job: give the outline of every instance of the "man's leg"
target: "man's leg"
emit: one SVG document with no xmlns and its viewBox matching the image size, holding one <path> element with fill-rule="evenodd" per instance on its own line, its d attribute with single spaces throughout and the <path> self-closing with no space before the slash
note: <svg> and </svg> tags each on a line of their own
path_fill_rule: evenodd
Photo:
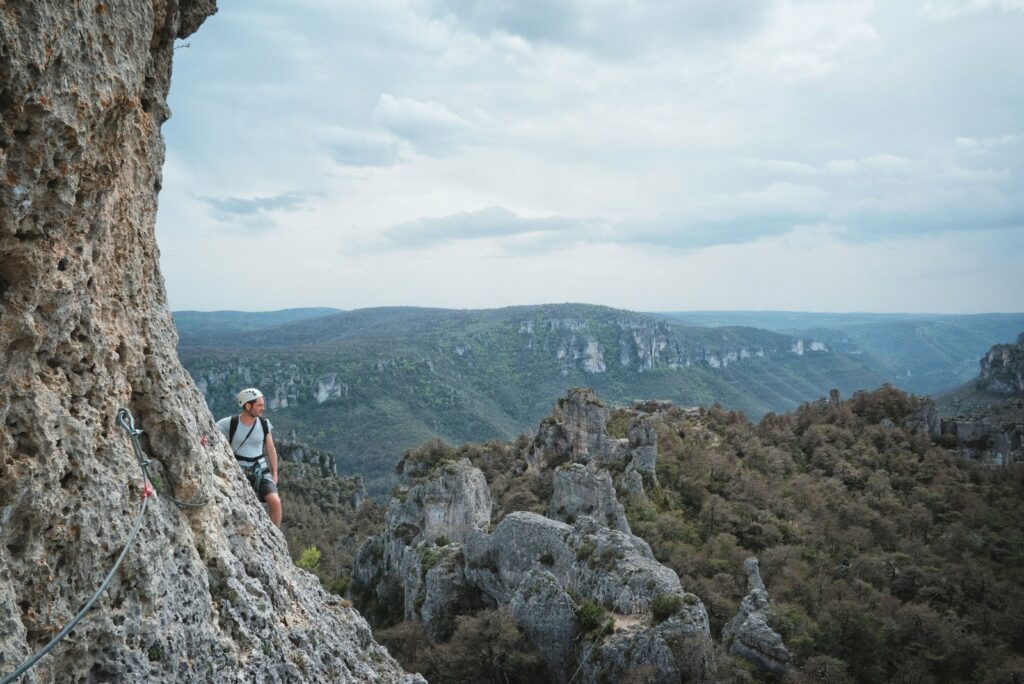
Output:
<svg viewBox="0 0 1024 684">
<path fill-rule="evenodd" d="M 282 504 L 279 495 L 276 493 L 271 493 L 266 495 L 264 502 L 268 505 L 270 518 L 275 525 L 280 528 L 282 519 Z"/>
</svg>

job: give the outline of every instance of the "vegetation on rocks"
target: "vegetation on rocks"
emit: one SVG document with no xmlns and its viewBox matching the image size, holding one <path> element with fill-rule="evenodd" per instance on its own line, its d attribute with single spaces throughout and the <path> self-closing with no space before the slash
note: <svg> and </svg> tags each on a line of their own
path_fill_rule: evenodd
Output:
<svg viewBox="0 0 1024 684">
<path fill-rule="evenodd" d="M 772 596 L 771 627 L 781 634 L 793 657 L 787 682 L 963 681 L 1010 682 L 1024 670 L 1024 532 L 1024 463 L 989 467 L 965 460 L 927 436 L 904 427 L 904 421 L 922 406 L 922 401 L 888 386 L 841 401 L 810 403 L 787 415 L 768 414 L 758 423 L 717 406 L 699 411 L 672 409 L 646 417 L 658 434 L 657 487 L 647 485 L 646 497 L 625 499 L 631 529 L 649 543 L 658 559 L 679 573 L 683 588 L 705 603 L 716 639 L 747 591 L 743 560 L 755 555 Z M 457 447 L 435 442 L 407 455 L 407 463 L 444 464 L 466 458 L 484 472 L 494 498 L 493 525 L 512 510 L 546 511 L 551 497 L 551 479 L 529 473 L 525 464 L 534 442 L 525 436 L 512 443 L 494 441 Z M 494 672 L 477 669 L 478 653 L 456 639 L 436 645 L 416 636 L 417 625 L 404 623 L 379 633 L 407 668 L 443 676 L 465 666 L 487 681 Z M 509 666 L 501 675 L 530 671 L 522 642 L 499 629 L 503 619 L 492 611 L 459 618 L 459 623 L 507 636 L 490 642 L 490 653 Z M 760 675 L 723 652 L 718 655 L 721 681 L 756 681 Z M 667 619 L 678 606 L 656 601 L 652 607 L 654 621 Z M 579 548 L 577 554 L 600 563 L 597 549 Z M 622 421 L 631 410 L 622 408 L 611 420 Z"/>
</svg>

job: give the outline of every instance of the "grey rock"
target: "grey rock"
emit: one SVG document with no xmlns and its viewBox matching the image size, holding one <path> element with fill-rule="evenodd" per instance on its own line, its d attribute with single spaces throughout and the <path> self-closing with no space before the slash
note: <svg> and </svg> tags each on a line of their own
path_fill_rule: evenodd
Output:
<svg viewBox="0 0 1024 684">
<path fill-rule="evenodd" d="M 492 504 L 489 488 L 482 472 L 471 465 L 467 458 L 457 462 L 446 462 L 436 466 L 433 478 L 428 478 L 425 471 L 406 467 L 401 475 L 402 483 L 418 482 L 407 489 L 403 497 L 391 499 L 387 514 L 387 528 L 389 533 L 407 538 L 407 544 L 427 539 L 434 540 L 442 537 L 449 541 L 463 542 L 468 531 L 483 528 L 489 524 Z"/>
<path fill-rule="evenodd" d="M 993 346 L 980 361 L 980 376 L 978 382 L 979 387 L 990 393 L 1011 396 L 1024 396 L 1024 331 L 1018 337 L 1015 344 L 1003 344 Z"/>
<path fill-rule="evenodd" d="M 451 633 L 454 615 L 470 605 L 506 605 L 529 641 L 539 650 L 557 681 L 566 681 L 578 665 L 587 662 L 575 648 L 578 626 L 575 601 L 593 601 L 630 619 L 636 634 L 616 637 L 615 645 L 598 655 L 608 671 L 625 673 L 644 665 L 643 659 L 657 654 L 656 672 L 665 677 L 684 675 L 696 681 L 707 681 L 714 664 L 706 609 L 695 596 L 684 593 L 676 573 L 656 561 L 647 542 L 630 534 L 610 476 L 595 460 L 565 464 L 554 471 L 552 514 L 575 520 L 572 525 L 523 510 L 510 513 L 488 532 L 490 497 L 483 475 L 467 461 L 443 461 L 444 449 L 411 451 L 398 469 L 404 483 L 396 489 L 388 510 L 386 531 L 366 542 L 357 555 L 351 585 L 355 594 L 375 593 L 377 600 L 398 603 L 406 619 L 422 620 L 431 639 L 444 639 Z M 681 610 L 659 626 L 648 626 L 652 601 L 666 595 L 679 597 Z M 593 454 L 601 449 L 601 441 L 577 422 L 569 424 L 577 439 L 592 439 Z M 637 430 L 633 440 L 640 449 L 654 441 L 653 430 Z M 604 432 L 604 422 L 580 418 L 575 417 Z M 574 401 L 586 403 L 588 394 L 579 392 Z M 593 668 L 582 681 L 596 681 Z M 619 440 L 629 457 L 629 440 Z M 572 450 L 571 440 L 557 448 Z M 640 471 L 632 470 L 632 477 L 642 480 Z M 601 522 L 583 513 L 598 513 Z M 577 406 L 583 412 L 595 410 Z"/>
<path fill-rule="evenodd" d="M 555 468 L 552 480 L 553 491 L 550 506 L 549 518 L 571 523 L 580 516 L 589 516 L 614 529 L 631 534 L 622 504 L 616 498 L 611 476 L 607 470 L 597 470 L 593 467 L 575 463 Z"/>
<path fill-rule="evenodd" d="M 628 676 L 650 684 L 675 684 L 679 682 L 711 683 L 716 681 L 717 670 L 706 612 L 693 594 L 684 596 L 684 606 L 677 615 L 651 627 L 638 626 L 617 631 L 589 652 L 584 651 L 578 681 L 587 682 L 622 681 Z"/>
<path fill-rule="evenodd" d="M 748 579 L 748 594 L 743 598 L 738 614 L 723 627 L 722 638 L 723 645 L 732 653 L 747 659 L 761 669 L 777 676 L 783 676 L 788 666 L 790 655 L 784 644 L 780 635 L 768 625 L 769 597 L 759 572 L 758 562 L 756 558 L 750 558 L 743 563 Z"/>
<path fill-rule="evenodd" d="M 140 508 L 141 476 L 130 442 L 113 421 L 119 405 L 132 409 L 154 473 L 179 500 L 208 500 L 206 507 L 184 510 L 161 496 L 149 502 L 141 530 L 113 581 L 87 618 L 31 671 L 27 681 L 131 681 L 170 682 L 249 681 L 367 682 L 413 681 L 374 639 L 363 618 L 323 591 L 315 577 L 293 566 L 283 537 L 271 523 L 223 443 L 199 391 L 178 361 L 174 328 L 159 267 L 154 228 L 164 151 L 160 128 L 169 116 L 167 101 L 175 39 L 187 37 L 216 9 L 213 0 L 127 0 L 121 3 L 8 2 L 0 13 L 0 352 L 0 499 L 6 508 L 0 534 L 0 669 L 5 675 L 69 620 L 99 585 L 124 545 Z"/>
<path fill-rule="evenodd" d="M 293 433 L 279 438 L 275 430 L 275 444 L 279 458 L 286 462 L 307 464 L 314 467 L 318 470 L 321 477 L 333 477 L 337 475 L 334 464 L 334 456 L 327 452 L 322 451 L 296 439 Z"/>
<path fill-rule="evenodd" d="M 559 399 L 552 415 L 540 424 L 532 453 L 527 457 L 533 470 L 542 470 L 555 467 L 565 462 L 586 463 L 593 461 L 601 466 L 623 463 L 627 460 L 628 441 L 609 436 L 606 431 L 609 409 L 603 405 L 594 391 L 588 388 L 570 389 L 566 397 Z"/>
<path fill-rule="evenodd" d="M 568 463 L 576 463 L 608 469 L 617 473 L 614 483 L 616 489 L 646 500 L 646 494 L 640 491 L 645 483 L 658 487 L 656 472 L 657 448 L 657 433 L 645 417 L 641 416 L 630 425 L 627 438 L 623 439 L 610 436 L 606 430 L 610 412 L 591 389 L 575 388 L 559 400 L 552 414 L 540 424 L 532 449 L 527 458 L 530 470 L 537 473 Z M 630 473 L 639 473 L 639 479 Z"/>
<path fill-rule="evenodd" d="M 373 592 L 381 602 L 392 600 L 395 594 L 401 596 L 404 618 L 424 620 L 429 635 L 436 638 L 444 637 L 450 626 L 445 621 L 452 607 L 469 591 L 462 574 L 462 544 L 469 535 L 486 527 L 490 521 L 491 503 L 490 492 L 483 474 L 466 460 L 429 464 L 413 463 L 406 459 L 403 463 L 402 480 L 410 485 L 400 485 L 389 504 L 384 532 L 368 539 L 357 552 L 353 567 L 351 590 L 357 596 Z"/>
<path fill-rule="evenodd" d="M 510 612 L 529 641 L 538 651 L 548 665 L 555 682 L 566 682 L 574 661 L 573 653 L 575 645 L 574 637 L 578 627 L 576 613 L 571 599 L 553 575 L 545 570 L 534 568 L 521 582 L 510 604 Z"/>
<path fill-rule="evenodd" d="M 927 435 L 933 439 L 940 437 L 942 433 L 941 416 L 934 402 L 930 400 L 924 400 L 921 406 L 910 415 L 904 422 L 904 426 L 911 431 Z"/>
<path fill-rule="evenodd" d="M 678 577 L 673 571 L 654 560 L 646 543 L 633 536 L 599 525 L 592 518 L 580 517 L 573 527 L 532 513 L 520 511 L 510 514 L 488 535 L 480 534 L 470 537 L 466 544 L 467 576 L 497 603 L 509 603 L 520 585 L 534 568 L 543 569 L 555 576 L 562 586 L 620 613 L 631 614 L 647 610 L 654 597 L 667 593 L 682 593 Z"/>
<path fill-rule="evenodd" d="M 465 565 L 461 545 L 453 543 L 443 547 L 427 548 L 421 555 L 420 566 L 427 568 L 424 577 L 424 589 L 422 606 L 410 616 L 422 621 L 429 637 L 436 641 L 447 639 L 453 631 L 458 608 L 470 606 L 475 602 L 476 589 L 466 581 L 464 569 Z"/>
</svg>

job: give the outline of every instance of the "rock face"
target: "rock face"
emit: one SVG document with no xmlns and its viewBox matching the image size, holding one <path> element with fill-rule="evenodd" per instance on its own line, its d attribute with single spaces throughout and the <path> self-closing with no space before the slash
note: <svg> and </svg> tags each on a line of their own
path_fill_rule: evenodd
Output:
<svg viewBox="0 0 1024 684">
<path fill-rule="evenodd" d="M 790 657 L 780 635 L 771 628 L 768 621 L 769 596 L 759 573 L 758 559 L 751 558 L 744 561 L 744 568 L 747 574 L 749 593 L 742 601 L 739 611 L 723 628 L 722 637 L 723 644 L 731 653 L 744 657 L 760 668 L 780 678 L 786 671 Z"/>
<path fill-rule="evenodd" d="M 1020 333 L 1015 344 L 994 345 L 990 350 L 980 361 L 980 374 L 979 383 L 987 392 L 1012 396 L 1024 396 L 1024 333 Z"/>
<path fill-rule="evenodd" d="M 491 506 L 490 492 L 483 474 L 465 459 L 458 463 L 445 463 L 435 468 L 403 460 L 399 485 L 387 511 L 385 533 L 368 540 L 360 549 L 355 560 L 352 576 L 352 593 L 366 597 L 372 594 L 378 602 L 401 600 L 403 620 L 422 620 L 429 635 L 434 639 L 445 638 L 452 628 L 455 605 L 472 601 L 473 588 L 466 584 L 463 567 L 462 543 L 473 533 L 486 527 L 490 520 Z"/>
<path fill-rule="evenodd" d="M 1024 459 L 1024 332 L 1014 344 L 1002 344 L 993 346 L 980 361 L 980 374 L 975 381 L 926 403 L 924 408 L 928 413 L 928 434 L 944 446 L 957 449 L 963 457 L 990 465 L 1000 466 Z M 911 419 L 921 421 L 920 415 L 915 414 Z"/>
<path fill-rule="evenodd" d="M 610 528 L 631 534 L 630 528 L 625 516 L 624 507 L 616 498 L 611 476 L 607 470 L 596 470 L 577 463 L 558 467 L 553 474 L 553 492 L 548 516 L 553 519 L 571 523 L 581 516 L 589 516 L 599 520 Z"/>
<path fill-rule="evenodd" d="M 528 461 L 532 472 L 537 473 L 567 463 L 584 464 L 593 472 L 614 470 L 618 475 L 614 478 L 615 490 L 632 495 L 643 496 L 643 485 L 645 478 L 652 484 L 657 484 L 656 472 L 657 434 L 644 417 L 632 420 L 628 428 L 628 438 L 617 438 L 608 434 L 609 409 L 604 406 L 594 391 L 588 388 L 570 389 L 565 398 L 559 399 L 552 414 L 540 424 Z M 591 488 L 598 487 L 595 481 L 584 486 Z"/>
<path fill-rule="evenodd" d="M 409 452 L 396 469 L 401 479 L 388 508 L 386 532 L 365 542 L 354 563 L 352 590 L 359 600 L 401 603 L 403 618 L 421 620 L 432 639 L 444 639 L 451 633 L 454 616 L 479 607 L 506 605 L 524 634 L 543 657 L 555 681 L 566 682 L 578 667 L 585 682 L 616 681 L 640 668 L 649 668 L 654 681 L 713 681 L 715 668 L 707 612 L 697 597 L 684 591 L 674 571 L 656 561 L 647 542 L 631 534 L 609 470 L 603 464 L 654 478 L 656 434 L 645 422 L 634 422 L 628 440 L 607 435 L 608 411 L 590 390 L 574 390 L 556 406 L 555 415 L 544 422 L 527 459 L 538 474 L 523 473 L 522 477 L 552 477 L 551 518 L 528 511 L 512 511 L 490 530 L 491 496 L 482 472 L 465 459 L 457 462 L 442 448 Z M 597 649 L 580 640 L 578 612 L 584 602 L 593 602 L 612 612 L 633 617 L 627 634 L 617 632 Z M 678 602 L 678 611 L 657 626 L 650 623 L 654 601 Z"/>
<path fill-rule="evenodd" d="M 275 444 L 279 458 L 288 462 L 306 464 L 315 467 L 321 477 L 333 477 L 336 473 L 333 455 L 322 451 L 296 439 L 294 433 L 280 438 L 275 434 Z"/>
<path fill-rule="evenodd" d="M 272 526 L 238 470 L 197 389 L 176 358 L 176 339 L 159 270 L 154 226 L 164 149 L 159 127 L 165 121 L 174 39 L 190 35 L 216 9 L 212 0 L 127 0 L 113 4 L 50 1 L 6 3 L 0 11 L 0 400 L 0 672 L 5 675 L 56 633 L 99 585 L 126 540 L 140 506 L 141 476 L 129 441 L 113 420 L 118 406 L 128 407 L 144 431 L 143 446 L 154 462 L 151 469 L 178 498 L 209 500 L 204 508 L 183 510 L 163 498 L 151 502 L 139 536 L 117 575 L 88 618 L 31 671 L 34 681 L 110 681 L 205 682 L 226 677 L 243 681 L 399 681 L 406 677 L 382 647 L 375 644 L 363 618 L 323 591 L 314 577 L 292 566 L 282 535 Z"/>
</svg>

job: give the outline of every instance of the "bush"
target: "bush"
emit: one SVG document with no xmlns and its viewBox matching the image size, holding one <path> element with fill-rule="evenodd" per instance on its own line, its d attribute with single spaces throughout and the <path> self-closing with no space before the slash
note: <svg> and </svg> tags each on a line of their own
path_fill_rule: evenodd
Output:
<svg viewBox="0 0 1024 684">
<path fill-rule="evenodd" d="M 315 573 L 319 567 L 321 556 L 321 551 L 315 546 L 311 546 L 304 549 L 296 563 L 297 566 L 305 570 Z"/>
<path fill-rule="evenodd" d="M 650 603 L 653 618 L 655 623 L 660 623 L 678 613 L 683 603 L 683 597 L 677 594 L 667 593 L 657 595 Z"/>
</svg>

